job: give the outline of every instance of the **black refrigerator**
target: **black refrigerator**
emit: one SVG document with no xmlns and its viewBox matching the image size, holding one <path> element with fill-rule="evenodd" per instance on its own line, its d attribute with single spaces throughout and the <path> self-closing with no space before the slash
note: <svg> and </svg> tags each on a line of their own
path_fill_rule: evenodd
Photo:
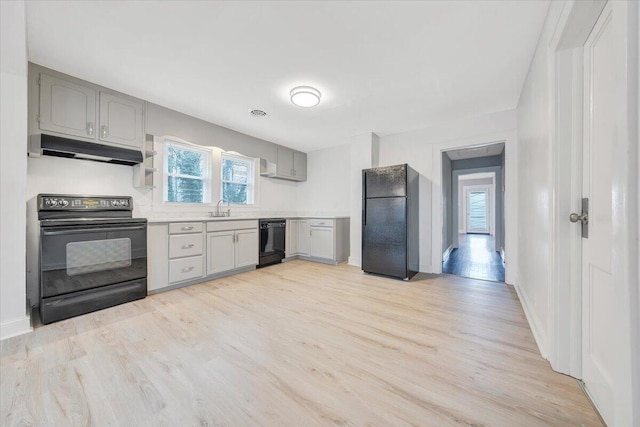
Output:
<svg viewBox="0 0 640 427">
<path fill-rule="evenodd" d="M 419 271 L 419 202 L 418 198 L 419 178 L 418 173 L 406 164 L 393 166 L 365 169 L 362 173 L 363 186 L 362 215 L 362 268 L 364 272 L 383 275 L 408 280 Z"/>
</svg>

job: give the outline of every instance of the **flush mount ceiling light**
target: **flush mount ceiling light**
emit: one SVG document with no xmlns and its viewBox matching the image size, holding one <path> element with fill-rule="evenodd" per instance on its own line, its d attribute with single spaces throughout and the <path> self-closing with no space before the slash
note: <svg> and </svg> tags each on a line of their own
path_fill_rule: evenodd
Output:
<svg viewBox="0 0 640 427">
<path fill-rule="evenodd" d="M 320 92 L 316 89 L 312 87 L 308 86 L 299 86 L 294 88 L 290 92 L 290 99 L 293 104 L 297 106 L 304 107 L 313 107 L 319 104 L 321 96 Z"/>
</svg>

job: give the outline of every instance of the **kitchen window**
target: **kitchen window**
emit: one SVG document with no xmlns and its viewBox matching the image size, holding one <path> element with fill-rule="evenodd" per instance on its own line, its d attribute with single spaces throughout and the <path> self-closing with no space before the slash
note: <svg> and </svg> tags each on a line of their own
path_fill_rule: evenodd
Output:
<svg viewBox="0 0 640 427">
<path fill-rule="evenodd" d="M 212 155 L 210 150 L 189 144 L 166 140 L 165 144 L 164 173 L 164 201 L 171 203 L 211 203 L 211 161 Z"/>
<path fill-rule="evenodd" d="M 254 174 L 255 160 L 244 156 L 223 153 L 221 160 L 221 198 L 226 202 L 233 204 L 241 204 L 246 205 L 254 203 Z"/>
</svg>

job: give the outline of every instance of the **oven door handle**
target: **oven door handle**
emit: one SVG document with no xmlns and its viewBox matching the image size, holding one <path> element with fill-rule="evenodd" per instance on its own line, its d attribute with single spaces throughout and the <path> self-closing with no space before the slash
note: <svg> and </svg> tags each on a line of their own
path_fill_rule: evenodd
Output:
<svg viewBox="0 0 640 427">
<path fill-rule="evenodd" d="M 81 228 L 75 228 L 54 229 L 50 230 L 46 229 L 42 229 L 42 235 L 47 236 L 65 235 L 90 233 L 99 232 L 131 231 L 146 230 L 146 225 L 140 225 L 138 226 L 127 226 L 105 227 Z"/>
</svg>

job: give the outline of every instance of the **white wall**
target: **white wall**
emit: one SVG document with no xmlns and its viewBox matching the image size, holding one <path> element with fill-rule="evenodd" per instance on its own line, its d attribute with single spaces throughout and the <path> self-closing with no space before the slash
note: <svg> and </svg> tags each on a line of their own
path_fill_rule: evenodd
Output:
<svg viewBox="0 0 640 427">
<path fill-rule="evenodd" d="M 433 231 L 432 215 L 441 207 L 434 207 L 432 201 L 433 181 L 440 187 L 441 177 L 434 175 L 441 173 L 434 171 L 434 161 L 441 162 L 440 147 L 452 148 L 483 144 L 501 141 L 507 141 L 509 145 L 508 149 L 515 149 L 515 139 L 511 136 L 516 130 L 516 116 L 515 109 L 446 123 L 434 127 L 380 137 L 380 166 L 407 163 L 420 173 L 420 272 L 439 272 L 441 268 L 441 246 L 434 249 L 433 244 L 436 234 L 441 234 L 441 230 Z M 514 252 L 509 269 L 510 274 L 507 280 L 512 284 L 517 278 L 517 265 Z M 513 182 L 517 179 L 515 175 L 507 179 Z M 437 187 L 439 195 L 442 188 Z M 511 211 L 516 212 L 515 205 Z"/>
<path fill-rule="evenodd" d="M 27 141 L 27 67 L 25 5 L 23 1 L 1 1 L 0 6 L 0 91 L 1 95 L 0 114 L 0 310 L 0 339 L 30 331 L 30 320 L 26 309 L 25 292 L 25 197 L 27 161 L 26 155 Z"/>
<path fill-rule="evenodd" d="M 349 140 L 350 154 L 349 180 L 350 202 L 350 249 L 349 264 L 357 266 L 361 266 L 362 214 L 362 170 L 378 166 L 379 152 L 379 145 L 380 143 L 378 135 L 370 133 L 355 136 Z"/>
<path fill-rule="evenodd" d="M 517 109 L 519 146 L 518 151 L 519 163 L 518 211 L 520 215 L 520 226 L 518 231 L 519 251 L 521 255 L 519 262 L 519 279 L 517 288 L 542 355 L 546 357 L 550 280 L 552 262 L 550 249 L 552 240 L 551 227 L 552 216 L 551 201 L 551 164 L 550 160 L 552 151 L 549 132 L 549 103 L 548 48 L 562 5 L 558 3 L 552 3 L 526 80 L 522 90 Z"/>
<path fill-rule="evenodd" d="M 337 146 L 307 153 L 307 181 L 297 185 L 297 210 L 300 215 L 320 215 L 324 214 L 349 216 L 350 210 L 350 179 L 351 149 L 349 143 Z"/>
</svg>

